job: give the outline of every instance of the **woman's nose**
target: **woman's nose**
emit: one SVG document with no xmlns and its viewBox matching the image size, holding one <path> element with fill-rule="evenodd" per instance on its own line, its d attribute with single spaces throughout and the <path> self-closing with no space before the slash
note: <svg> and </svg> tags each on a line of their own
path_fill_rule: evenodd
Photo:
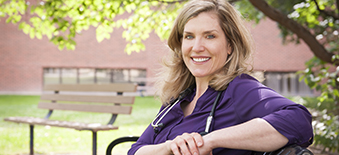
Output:
<svg viewBox="0 0 339 155">
<path fill-rule="evenodd" d="M 192 49 L 192 51 L 197 52 L 201 52 L 205 50 L 204 45 L 202 39 L 200 39 L 196 38 L 194 41 Z"/>
</svg>

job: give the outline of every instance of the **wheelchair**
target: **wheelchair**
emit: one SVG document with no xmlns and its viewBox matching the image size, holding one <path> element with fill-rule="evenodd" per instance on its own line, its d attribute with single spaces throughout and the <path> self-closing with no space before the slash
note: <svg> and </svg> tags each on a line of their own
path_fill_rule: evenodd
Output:
<svg viewBox="0 0 339 155">
<path fill-rule="evenodd" d="M 309 150 L 307 148 L 303 148 L 297 145 L 291 145 L 277 150 L 272 152 L 260 152 L 252 153 L 252 155 L 313 155 L 313 153 Z M 109 144 L 106 150 L 106 155 L 111 155 L 113 148 L 117 145 L 121 143 L 128 142 L 135 142 L 137 141 L 139 137 L 135 136 L 127 136 L 125 137 L 121 137 L 114 140 Z"/>
</svg>

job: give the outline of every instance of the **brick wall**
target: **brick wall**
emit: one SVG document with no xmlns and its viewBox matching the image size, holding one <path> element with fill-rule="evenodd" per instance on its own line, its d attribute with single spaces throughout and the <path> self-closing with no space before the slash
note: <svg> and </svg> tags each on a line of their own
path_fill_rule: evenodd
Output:
<svg viewBox="0 0 339 155">
<path fill-rule="evenodd" d="M 251 31 L 255 42 L 256 47 L 256 51 L 254 54 L 254 66 L 256 70 L 272 71 L 285 72 L 296 71 L 305 69 L 305 61 L 309 60 L 313 55 L 308 46 L 301 40 L 301 43 L 297 45 L 293 43 L 289 43 L 285 45 L 282 44 L 282 39 L 280 36 L 280 31 L 277 27 L 276 23 L 268 19 L 267 19 L 260 22 L 258 26 L 252 27 Z"/>
<path fill-rule="evenodd" d="M 121 36 L 121 30 L 115 30 L 111 35 L 111 39 L 105 40 L 100 43 L 96 41 L 94 28 L 89 29 L 76 37 L 77 46 L 75 51 L 66 50 L 59 51 L 57 47 L 46 38 L 40 39 L 32 39 L 27 35 L 18 29 L 17 25 L 9 24 L 6 24 L 3 18 L 0 22 L 0 93 L 39 93 L 42 85 L 42 75 L 43 67 L 74 67 L 97 68 L 126 68 L 147 69 L 147 77 L 154 77 L 154 71 L 158 66 L 159 62 L 165 51 L 167 51 L 165 43 L 161 42 L 156 35 L 152 34 L 150 39 L 145 42 L 146 46 L 146 50 L 139 53 L 134 52 L 130 56 L 124 52 L 125 42 Z"/>
</svg>

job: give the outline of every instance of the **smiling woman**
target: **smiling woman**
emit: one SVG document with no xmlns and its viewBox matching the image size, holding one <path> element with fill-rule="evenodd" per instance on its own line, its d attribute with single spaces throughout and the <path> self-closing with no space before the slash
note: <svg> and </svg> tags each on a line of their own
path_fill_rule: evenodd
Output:
<svg viewBox="0 0 339 155">
<path fill-rule="evenodd" d="M 184 62 L 184 56 L 185 48 L 190 46 L 193 41 L 196 45 L 195 48 L 212 48 L 215 43 L 215 40 L 226 40 L 224 41 L 219 41 L 217 47 L 220 48 L 225 48 L 228 55 L 226 60 L 221 60 L 224 65 L 222 71 L 215 74 L 213 79 L 209 81 L 209 85 L 218 90 L 224 90 L 229 82 L 233 80 L 236 76 L 245 73 L 249 74 L 252 68 L 249 60 L 252 59 L 253 42 L 251 36 L 238 13 L 229 3 L 225 3 L 221 1 L 200 1 L 190 3 L 188 7 L 183 8 L 179 15 L 168 39 L 168 45 L 173 51 L 170 59 L 163 63 L 167 67 L 159 79 L 158 83 L 161 92 L 160 97 L 165 104 L 169 102 L 173 97 L 176 98 L 180 92 L 194 83 L 195 83 L 195 79 Z M 205 61 L 211 57 L 204 57 L 200 56 L 192 57 L 198 62 Z M 208 14 L 210 20 L 195 17 L 200 16 L 204 16 L 199 13 Z M 203 40 L 196 40 L 197 35 L 205 35 Z M 202 31 L 201 34 L 196 34 L 199 32 L 192 32 L 194 31 Z M 200 29 L 204 26 L 204 30 Z M 178 87 L 173 87 L 174 84 Z M 202 5 L 198 5 L 199 2 Z"/>
<path fill-rule="evenodd" d="M 252 52 L 252 40 L 242 21 L 241 17 L 233 7 L 226 0 L 192 0 L 182 9 L 177 18 L 167 43 L 171 49 L 171 56 L 164 64 L 164 70 L 158 80 L 159 94 L 163 104 L 158 115 L 131 148 L 128 154 L 135 154 L 140 155 L 144 154 L 205 155 L 222 155 L 229 154 L 246 155 L 259 154 L 276 150 L 282 147 L 296 144 L 306 147 L 312 143 L 313 137 L 311 122 L 311 115 L 305 107 L 297 104 L 282 96 L 273 90 L 263 85 L 249 74 L 252 66 L 248 63 Z"/>
</svg>

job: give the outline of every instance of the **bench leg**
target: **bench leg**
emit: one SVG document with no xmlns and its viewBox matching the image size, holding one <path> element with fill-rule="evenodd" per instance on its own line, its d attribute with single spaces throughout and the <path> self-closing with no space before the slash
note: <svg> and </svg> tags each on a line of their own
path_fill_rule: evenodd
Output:
<svg viewBox="0 0 339 155">
<path fill-rule="evenodd" d="M 33 155 L 34 153 L 34 125 L 29 124 L 31 125 L 29 125 L 30 131 L 30 151 L 29 155 Z"/>
<path fill-rule="evenodd" d="M 92 131 L 92 146 L 93 144 L 92 149 L 93 153 L 91 154 L 96 155 L 97 155 L 97 132 L 96 131 Z"/>
</svg>

